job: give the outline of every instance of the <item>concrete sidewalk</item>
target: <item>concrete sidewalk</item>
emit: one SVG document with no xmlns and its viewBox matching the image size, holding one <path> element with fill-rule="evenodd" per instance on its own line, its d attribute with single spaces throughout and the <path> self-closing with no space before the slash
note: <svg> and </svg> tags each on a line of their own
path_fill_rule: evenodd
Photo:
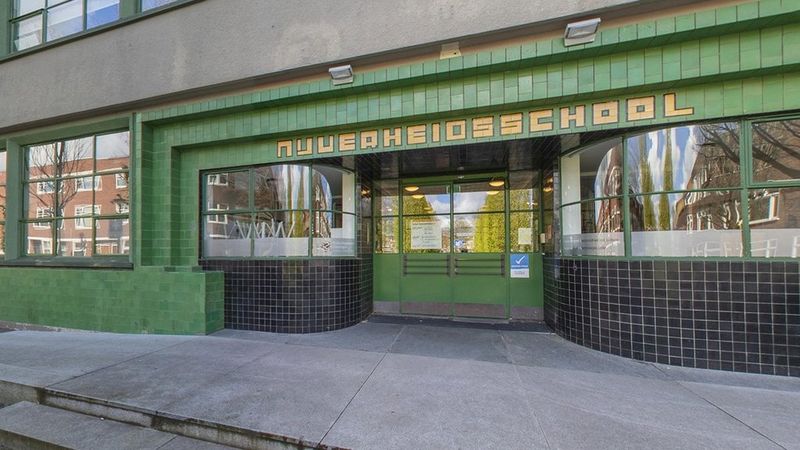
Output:
<svg viewBox="0 0 800 450">
<path fill-rule="evenodd" d="M 75 333 L 13 332 L 0 334 L 0 385 L 24 384 L 166 414 L 296 438 L 306 442 L 353 448 L 566 448 L 800 448 L 800 379 L 685 369 L 632 361 L 582 348 L 548 333 L 379 323 L 363 323 L 345 330 L 311 335 L 284 335 L 226 330 L 209 337 L 185 337 Z"/>
</svg>

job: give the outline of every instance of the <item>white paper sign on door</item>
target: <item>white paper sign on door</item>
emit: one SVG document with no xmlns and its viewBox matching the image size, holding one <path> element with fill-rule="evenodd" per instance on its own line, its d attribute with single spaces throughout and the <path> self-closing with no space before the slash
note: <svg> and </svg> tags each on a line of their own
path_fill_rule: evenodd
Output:
<svg viewBox="0 0 800 450">
<path fill-rule="evenodd" d="M 411 223 L 411 250 L 442 249 L 442 231 L 441 226 L 438 222 L 422 221 L 415 221 Z"/>
<path fill-rule="evenodd" d="M 532 240 L 533 232 L 532 228 L 518 228 L 518 245 L 532 245 Z"/>
</svg>

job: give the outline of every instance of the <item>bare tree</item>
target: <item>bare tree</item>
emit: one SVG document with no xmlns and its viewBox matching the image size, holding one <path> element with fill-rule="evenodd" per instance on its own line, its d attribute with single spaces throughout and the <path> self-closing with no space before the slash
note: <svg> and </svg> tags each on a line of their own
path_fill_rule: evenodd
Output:
<svg viewBox="0 0 800 450">
<path fill-rule="evenodd" d="M 29 178 L 33 183 L 29 187 L 30 208 L 37 206 L 49 209 L 49 216 L 64 217 L 64 208 L 78 193 L 77 179 L 73 179 L 63 182 L 58 182 L 64 177 L 70 177 L 82 172 L 89 172 L 90 184 L 94 187 L 94 175 L 92 171 L 92 145 L 90 140 L 73 140 L 71 141 L 61 141 L 30 148 L 28 157 L 29 167 Z"/>
</svg>

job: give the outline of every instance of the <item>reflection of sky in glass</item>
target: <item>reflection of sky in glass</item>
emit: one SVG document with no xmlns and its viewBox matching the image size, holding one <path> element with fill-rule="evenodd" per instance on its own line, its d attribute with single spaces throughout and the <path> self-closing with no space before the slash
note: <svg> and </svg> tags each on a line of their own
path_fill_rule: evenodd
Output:
<svg viewBox="0 0 800 450">
<path fill-rule="evenodd" d="M 97 147 L 96 151 L 97 155 L 97 159 L 127 158 L 129 154 L 129 134 L 126 130 L 126 132 L 97 136 Z"/>
<path fill-rule="evenodd" d="M 454 194 L 454 212 L 474 212 L 479 210 L 485 203 L 488 196 L 485 192 L 463 192 Z"/>
<path fill-rule="evenodd" d="M 441 214 L 449 214 L 450 210 L 450 194 L 429 194 L 425 195 L 426 199 L 429 203 L 433 209 L 434 213 Z"/>
<path fill-rule="evenodd" d="M 6 153 L 4 152 L 0 152 L 0 172 L 5 172 L 6 170 Z"/>
<path fill-rule="evenodd" d="M 664 177 L 664 165 L 666 154 L 667 133 L 670 133 L 672 168 L 673 175 L 672 182 L 672 190 L 678 190 L 687 189 L 703 138 L 700 126 L 687 126 L 646 133 L 646 150 L 645 155 L 652 179 L 653 192 L 663 191 L 666 185 Z M 639 136 L 628 139 L 628 160 L 629 182 L 633 191 L 641 193 L 642 179 L 642 174 L 640 170 L 640 146 Z M 669 195 L 671 212 L 674 213 L 675 204 L 681 196 L 680 194 Z"/>
</svg>

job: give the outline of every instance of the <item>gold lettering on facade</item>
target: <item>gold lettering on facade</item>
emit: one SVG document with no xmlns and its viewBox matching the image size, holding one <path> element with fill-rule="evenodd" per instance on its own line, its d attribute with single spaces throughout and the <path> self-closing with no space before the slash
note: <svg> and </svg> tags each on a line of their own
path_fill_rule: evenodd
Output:
<svg viewBox="0 0 800 450">
<path fill-rule="evenodd" d="M 277 158 L 288 157 L 293 157 L 292 144 L 292 140 L 285 140 L 277 143 Z"/>
<path fill-rule="evenodd" d="M 403 145 L 401 140 L 402 136 L 402 128 L 397 127 L 393 129 L 383 129 L 383 147 L 387 147 Z"/>
<path fill-rule="evenodd" d="M 537 111 L 533 111 L 529 113 L 530 123 L 530 132 L 536 132 L 549 131 L 553 130 L 553 125 L 552 121 L 548 122 L 541 122 L 546 119 L 552 120 L 553 116 L 553 110 L 539 110 Z"/>
<path fill-rule="evenodd" d="M 378 139 L 378 130 L 368 130 L 360 133 L 360 149 L 362 150 L 366 149 L 377 148 L 379 144 Z"/>
<path fill-rule="evenodd" d="M 649 96 L 651 97 L 644 97 L 628 99 L 627 102 L 627 120 L 632 121 L 652 119 L 655 118 L 655 97 Z"/>
<path fill-rule="evenodd" d="M 347 151 L 351 151 L 355 150 L 356 138 L 355 133 L 345 133 L 339 135 L 339 149 L 338 147 L 339 152 Z"/>
<path fill-rule="evenodd" d="M 445 124 L 445 137 L 446 141 L 461 140 L 466 139 L 466 120 L 457 120 L 453 121 L 447 121 Z"/>
<path fill-rule="evenodd" d="M 609 101 L 611 102 L 597 103 L 593 105 L 592 121 L 594 125 L 612 124 L 618 122 L 619 118 L 619 101 Z"/>
<path fill-rule="evenodd" d="M 309 138 L 303 139 L 297 139 L 296 142 L 297 156 L 305 156 L 313 154 L 313 138 Z M 303 142 L 305 140 L 305 147 L 304 149 Z"/>
<path fill-rule="evenodd" d="M 472 134 L 473 138 L 479 138 L 492 137 L 494 134 L 494 116 L 488 116 L 473 119 L 472 124 Z"/>
<path fill-rule="evenodd" d="M 593 125 L 617 125 L 625 117 L 628 122 L 695 115 L 695 107 L 678 107 L 678 99 L 675 93 L 657 94 L 663 97 L 664 105 L 656 112 L 656 96 L 625 98 L 595 103 L 545 109 L 489 115 L 482 115 L 478 117 L 426 123 L 388 128 L 363 130 L 319 136 L 304 136 L 277 141 L 277 158 L 286 158 L 360 150 L 374 151 L 380 148 L 388 149 L 405 145 L 421 145 L 446 141 L 465 141 L 468 137 L 478 139 L 505 136 L 553 132 L 557 128 L 561 130 L 584 127 L 588 121 Z M 529 121 L 527 132 L 525 120 Z M 560 119 L 557 127 L 555 122 Z"/>
<path fill-rule="evenodd" d="M 676 106 L 676 94 L 672 93 L 664 94 L 665 117 L 672 117 L 688 115 L 694 115 L 694 108 L 690 107 L 679 109 Z"/>
<path fill-rule="evenodd" d="M 514 113 L 512 114 L 505 114 L 500 116 L 500 135 L 506 135 L 519 134 L 523 132 L 523 113 Z"/>
<path fill-rule="evenodd" d="M 585 105 L 579 105 L 574 107 L 574 113 L 571 107 L 564 107 L 560 109 L 561 120 L 560 121 L 560 128 L 565 129 L 575 127 L 581 127 L 585 126 Z M 570 124 L 574 121 L 574 125 Z"/>
<path fill-rule="evenodd" d="M 431 138 L 432 142 L 440 142 L 441 138 L 441 127 L 439 123 L 433 123 L 431 126 Z"/>
<path fill-rule="evenodd" d="M 408 145 L 423 144 L 427 142 L 426 133 L 426 125 L 422 124 L 423 125 L 416 125 L 407 127 L 407 136 L 406 141 Z"/>
<path fill-rule="evenodd" d="M 326 138 L 325 136 L 321 136 L 317 138 L 317 151 L 319 154 L 328 153 L 332 153 L 334 150 L 334 146 L 335 136 L 331 135 Z"/>
</svg>

